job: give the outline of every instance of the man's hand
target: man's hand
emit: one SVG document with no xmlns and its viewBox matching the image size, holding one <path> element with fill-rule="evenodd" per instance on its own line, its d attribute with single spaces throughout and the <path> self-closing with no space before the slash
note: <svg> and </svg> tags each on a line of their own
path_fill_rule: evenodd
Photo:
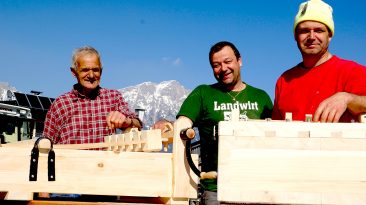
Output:
<svg viewBox="0 0 366 205">
<path fill-rule="evenodd" d="M 120 112 L 118 111 L 113 111 L 109 113 L 106 119 L 107 120 L 107 124 L 109 129 L 114 129 L 123 127 L 124 124 L 125 126 L 131 124 L 131 120 L 132 119 L 128 118 Z"/>
<path fill-rule="evenodd" d="M 347 109 L 348 105 L 352 98 L 352 94 L 344 92 L 339 92 L 324 100 L 324 101 L 319 104 L 319 106 L 314 114 L 313 121 L 318 122 L 318 121 L 323 122 L 339 122 L 340 118 Z"/>
</svg>

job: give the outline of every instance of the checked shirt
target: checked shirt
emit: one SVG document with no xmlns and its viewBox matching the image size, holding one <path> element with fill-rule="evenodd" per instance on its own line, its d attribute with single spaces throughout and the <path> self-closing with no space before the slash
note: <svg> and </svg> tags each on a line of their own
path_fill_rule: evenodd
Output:
<svg viewBox="0 0 366 205">
<path fill-rule="evenodd" d="M 77 90 L 77 83 L 71 91 L 60 96 L 53 102 L 46 116 L 43 133 L 43 136 L 51 139 L 54 143 L 63 144 L 73 144 L 94 143 L 103 142 L 105 136 L 115 133 L 107 127 L 106 118 L 111 111 L 118 111 L 127 116 L 127 117 L 136 118 L 136 114 L 128 109 L 128 103 L 124 100 L 121 93 L 116 90 L 102 88 L 98 88 L 95 95 L 92 99 L 80 94 Z"/>
</svg>

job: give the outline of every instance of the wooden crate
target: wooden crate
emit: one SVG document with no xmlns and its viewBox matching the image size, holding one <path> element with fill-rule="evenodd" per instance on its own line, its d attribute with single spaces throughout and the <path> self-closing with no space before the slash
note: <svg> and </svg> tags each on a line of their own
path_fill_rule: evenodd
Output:
<svg viewBox="0 0 366 205">
<path fill-rule="evenodd" d="M 366 204 L 366 123 L 320 123 L 273 121 L 259 121 L 241 121 L 219 122 L 219 129 L 218 196 L 218 200 L 224 202 L 247 203 L 280 204 Z"/>
<path fill-rule="evenodd" d="M 198 179 L 185 162 L 184 145 L 178 131 L 174 131 L 173 153 L 159 152 L 144 152 L 148 151 L 160 151 L 156 147 L 161 147 L 162 142 L 156 142 L 156 137 L 160 137 L 160 130 L 125 133 L 121 136 L 113 136 L 106 138 L 106 142 L 99 145 L 110 148 L 110 151 L 83 150 L 69 149 L 73 148 L 86 148 L 87 145 L 53 145 L 56 156 L 55 171 L 56 181 L 48 181 L 47 170 L 48 149 L 44 148 L 39 157 L 37 181 L 29 181 L 30 156 L 34 141 L 23 142 L 15 144 L 7 144 L 0 147 L 0 192 L 7 192 L 4 200 L 21 200 L 28 201 L 33 199 L 33 193 L 41 192 L 71 194 L 102 195 L 108 195 L 126 197 L 133 203 L 136 196 L 136 201 L 141 202 L 144 198 L 150 201 L 168 204 L 188 204 L 190 198 L 196 198 Z M 180 129 L 185 123 L 175 123 L 175 130 Z M 193 155 L 193 160 L 197 164 L 199 156 Z M 98 144 L 91 144 L 90 147 L 97 148 Z"/>
</svg>

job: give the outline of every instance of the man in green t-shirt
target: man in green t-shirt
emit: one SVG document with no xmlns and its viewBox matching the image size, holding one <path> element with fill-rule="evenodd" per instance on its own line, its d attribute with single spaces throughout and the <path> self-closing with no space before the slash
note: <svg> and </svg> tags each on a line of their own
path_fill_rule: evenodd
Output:
<svg viewBox="0 0 366 205">
<path fill-rule="evenodd" d="M 267 93 L 262 90 L 249 85 L 242 81 L 240 71 L 242 64 L 242 59 L 238 50 L 232 43 L 224 41 L 217 43 L 211 47 L 209 54 L 209 59 L 213 72 L 214 76 L 218 82 L 211 85 L 200 85 L 193 90 L 183 103 L 177 116 L 177 120 L 188 120 L 193 127 L 197 127 L 199 131 L 201 146 L 200 156 L 201 158 L 201 172 L 217 171 L 218 153 L 218 137 L 215 133 L 215 129 L 219 121 L 230 120 L 231 112 L 233 108 L 240 110 L 240 119 L 259 119 L 270 118 L 273 105 L 271 100 Z M 219 204 L 217 200 L 217 181 L 215 177 L 210 179 L 201 179 L 200 182 L 204 192 L 202 196 L 202 204 Z"/>
</svg>

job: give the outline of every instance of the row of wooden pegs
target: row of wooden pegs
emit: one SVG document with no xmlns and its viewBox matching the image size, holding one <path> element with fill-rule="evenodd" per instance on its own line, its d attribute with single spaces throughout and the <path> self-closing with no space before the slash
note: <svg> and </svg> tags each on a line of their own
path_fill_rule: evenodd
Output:
<svg viewBox="0 0 366 205">
<path fill-rule="evenodd" d="M 120 152 L 120 151 L 125 152 L 158 152 L 162 150 L 163 140 L 161 136 L 161 131 L 157 129 L 149 130 L 144 130 L 140 131 L 134 127 L 128 132 L 121 134 L 110 135 L 105 137 L 105 142 L 107 145 L 107 150 L 111 151 Z"/>
<path fill-rule="evenodd" d="M 292 121 L 292 113 L 290 112 L 286 112 L 285 115 L 285 121 Z M 308 122 L 312 122 L 313 115 L 311 114 L 306 114 L 305 116 L 305 120 L 303 121 Z M 366 114 L 362 114 L 364 115 L 360 115 L 359 118 L 359 122 L 362 123 L 366 123 Z"/>
<path fill-rule="evenodd" d="M 119 152 L 154 152 L 167 151 L 168 144 L 172 143 L 172 129 L 170 135 L 162 134 L 160 129 L 143 130 L 139 131 L 137 128 L 133 128 L 122 134 L 115 134 L 104 137 L 104 142 L 96 143 L 72 144 L 53 144 L 53 149 L 63 149 L 92 150 L 96 149 L 105 150 Z M 35 141 L 33 140 L 27 140 L 16 143 L 5 144 L 2 146 L 11 147 L 26 147 L 33 146 Z M 49 140 L 41 140 L 38 146 L 41 152 L 49 152 L 51 145 Z"/>
</svg>

